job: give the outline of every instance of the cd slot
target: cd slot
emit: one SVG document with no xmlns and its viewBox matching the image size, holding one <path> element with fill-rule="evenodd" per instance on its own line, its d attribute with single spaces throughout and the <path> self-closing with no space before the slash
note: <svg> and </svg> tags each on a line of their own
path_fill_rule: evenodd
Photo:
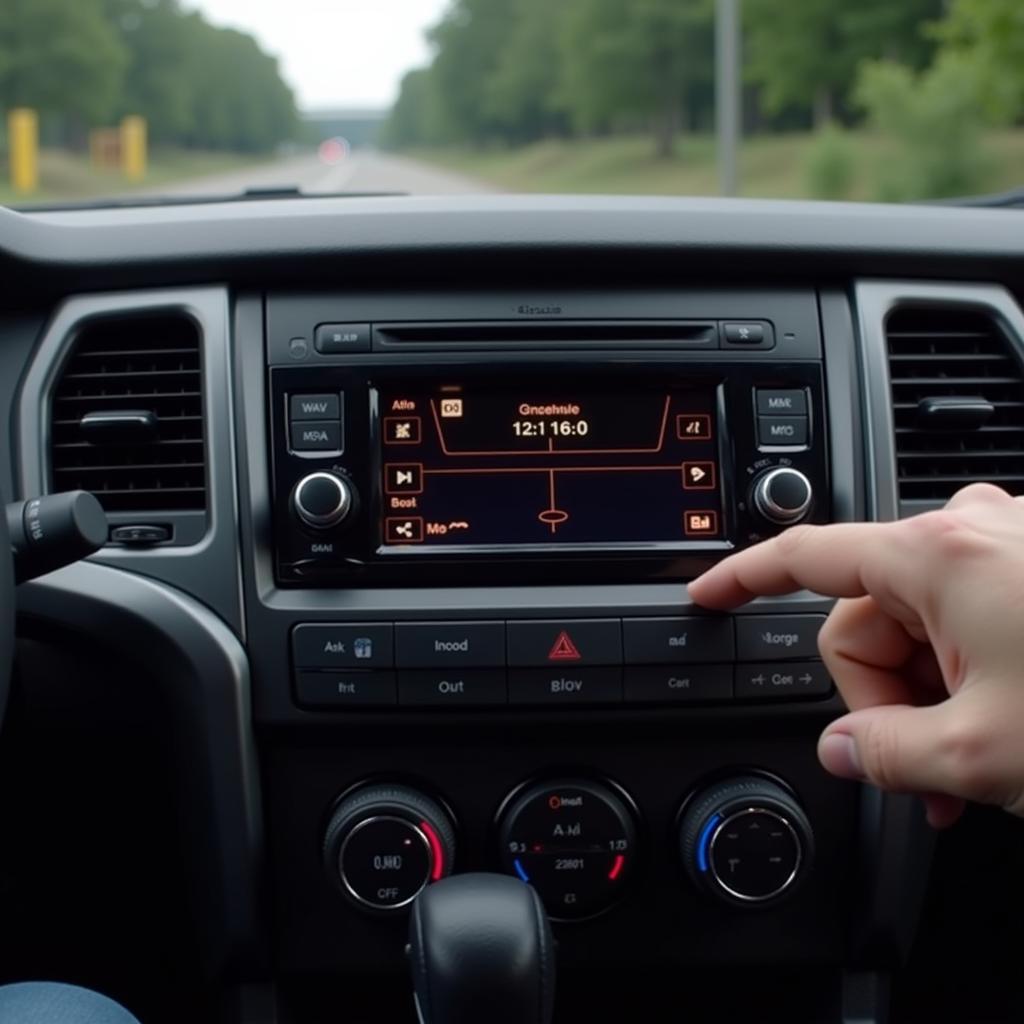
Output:
<svg viewBox="0 0 1024 1024">
<path fill-rule="evenodd" d="M 380 350 L 414 346 L 433 349 L 555 348 L 592 347 L 717 349 L 719 345 L 718 326 L 716 321 L 663 320 L 620 321 L 597 320 L 531 320 L 527 321 L 464 321 L 379 324 L 374 326 L 374 348 Z"/>
</svg>

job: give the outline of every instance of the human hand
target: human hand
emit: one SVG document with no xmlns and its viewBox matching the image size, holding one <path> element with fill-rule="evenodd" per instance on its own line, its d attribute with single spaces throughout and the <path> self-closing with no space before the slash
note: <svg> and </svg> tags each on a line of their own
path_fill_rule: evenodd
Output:
<svg viewBox="0 0 1024 1024">
<path fill-rule="evenodd" d="M 779 595 L 802 589 L 840 598 L 818 637 L 821 654 L 851 712 L 827 726 L 818 744 L 819 759 L 836 776 L 867 781 L 889 791 L 923 793 L 930 824 L 944 828 L 960 818 L 966 799 L 996 805 L 1024 817 L 1024 504 L 992 485 L 974 484 L 958 492 L 944 509 L 897 522 L 794 527 L 773 539 L 728 558 L 689 584 L 691 599 L 713 609 L 730 609 L 760 595 Z"/>
</svg>

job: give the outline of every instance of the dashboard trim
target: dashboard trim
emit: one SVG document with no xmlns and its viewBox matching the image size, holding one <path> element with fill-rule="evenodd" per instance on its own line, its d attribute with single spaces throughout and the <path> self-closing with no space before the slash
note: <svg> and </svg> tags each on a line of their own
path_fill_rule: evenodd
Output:
<svg viewBox="0 0 1024 1024">
<path fill-rule="evenodd" d="M 870 454 L 867 477 L 870 520 L 887 521 L 918 513 L 929 507 L 940 508 L 942 503 L 917 503 L 911 508 L 899 502 L 893 416 L 885 324 L 890 313 L 904 305 L 977 309 L 994 317 L 1024 361 L 1024 313 L 1006 288 L 997 284 L 977 284 L 968 282 L 944 283 L 905 281 L 862 281 L 855 282 L 853 292 L 863 365 L 863 415 L 867 450 Z"/>
<path fill-rule="evenodd" d="M 196 322 L 201 337 L 203 373 L 203 405 L 209 501 L 205 534 L 196 544 L 136 550 L 107 546 L 92 557 L 93 561 L 130 570 L 165 581 L 199 597 L 225 619 L 240 637 L 244 632 L 237 533 L 239 520 L 236 494 L 232 380 L 229 363 L 228 293 L 225 287 L 212 287 L 105 293 L 70 298 L 60 306 L 46 328 L 20 385 L 16 406 L 20 492 L 25 498 L 48 492 L 49 470 L 50 394 L 81 328 L 93 319 L 130 314 L 161 312 L 181 313 Z"/>
<path fill-rule="evenodd" d="M 218 617 L 192 597 L 168 585 L 103 565 L 81 562 L 20 586 L 18 597 L 19 633 L 52 643 L 63 631 L 88 635 L 152 668 L 137 685 L 151 687 L 165 710 L 177 755 L 178 811 L 196 920 L 206 923 L 198 935 L 208 975 L 246 977 L 266 968 L 269 958 L 262 889 L 266 845 L 258 759 L 251 714 L 251 681 L 247 654 L 238 639 Z"/>
</svg>

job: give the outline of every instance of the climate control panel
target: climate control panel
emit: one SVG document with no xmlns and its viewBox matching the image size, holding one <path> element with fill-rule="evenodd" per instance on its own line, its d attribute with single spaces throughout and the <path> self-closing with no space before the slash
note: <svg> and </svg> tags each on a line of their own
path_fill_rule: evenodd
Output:
<svg viewBox="0 0 1024 1024">
<path fill-rule="evenodd" d="M 496 848 L 483 856 L 495 859 L 500 870 L 534 887 L 553 921 L 587 920 L 610 909 L 626 895 L 642 854 L 639 848 L 640 810 L 626 791 L 611 780 L 584 776 L 564 776 L 523 783 L 504 798 L 495 817 Z M 681 804 L 676 833 L 683 875 L 708 897 L 738 908 L 774 903 L 786 897 L 806 875 L 815 856 L 812 827 L 798 799 L 785 782 L 762 772 L 749 772 L 725 777 L 692 792 Z M 366 911 L 389 913 L 407 908 L 425 887 L 452 872 L 456 854 L 456 824 L 450 811 L 440 800 L 406 784 L 366 783 L 343 794 L 332 809 L 322 845 L 325 871 L 349 902 Z"/>
</svg>

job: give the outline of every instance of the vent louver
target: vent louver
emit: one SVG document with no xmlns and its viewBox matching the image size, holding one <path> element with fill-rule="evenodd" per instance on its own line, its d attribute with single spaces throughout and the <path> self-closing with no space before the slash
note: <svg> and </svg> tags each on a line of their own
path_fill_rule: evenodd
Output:
<svg viewBox="0 0 1024 1024">
<path fill-rule="evenodd" d="M 899 493 L 902 502 L 942 503 L 970 482 L 992 482 L 1015 494 L 1024 493 L 1024 376 L 1015 349 L 991 316 L 973 310 L 907 307 L 894 311 L 887 320 L 886 329 L 894 417 Z"/>
<path fill-rule="evenodd" d="M 108 512 L 172 512 L 206 509 L 206 476 L 202 392 L 202 363 L 199 331 L 191 319 L 177 314 L 141 317 L 104 319 L 88 323 L 80 332 L 52 394 L 51 481 L 54 491 L 81 489 L 93 492 Z"/>
</svg>

